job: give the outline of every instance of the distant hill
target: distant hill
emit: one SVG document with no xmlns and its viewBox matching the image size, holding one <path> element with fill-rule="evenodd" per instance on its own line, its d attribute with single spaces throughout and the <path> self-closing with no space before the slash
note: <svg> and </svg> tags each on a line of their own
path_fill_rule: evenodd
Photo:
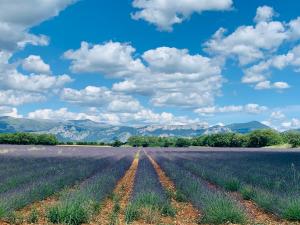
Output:
<svg viewBox="0 0 300 225">
<path fill-rule="evenodd" d="M 0 133 L 25 132 L 33 132 L 49 130 L 54 127 L 58 125 L 59 123 L 53 121 L 45 120 L 36 120 L 21 118 L 6 117 L 8 116 L 4 117 L 0 117 Z"/>
<path fill-rule="evenodd" d="M 129 137 L 135 135 L 146 136 L 150 136 L 171 137 L 169 136 L 189 137 L 198 136 L 204 134 L 224 133 L 229 132 L 247 133 L 257 129 L 267 129 L 268 127 L 259 122 L 255 121 L 247 123 L 232 124 L 225 126 L 220 126 L 206 127 L 199 125 L 151 125 L 139 127 L 121 126 L 114 126 L 102 123 L 98 123 L 90 120 L 73 120 L 60 122 L 49 120 L 40 120 L 20 118 L 4 117 L 0 117 L 0 133 L 27 132 L 50 133 L 56 135 L 60 141 L 96 141 L 111 142 L 114 140 L 126 141 Z"/>
<path fill-rule="evenodd" d="M 232 131 L 238 133 L 243 133 L 241 134 L 252 132 L 250 131 L 261 129 L 269 129 L 271 128 L 257 121 L 251 121 L 253 122 L 243 123 L 237 123 L 225 126 L 228 128 Z"/>
</svg>

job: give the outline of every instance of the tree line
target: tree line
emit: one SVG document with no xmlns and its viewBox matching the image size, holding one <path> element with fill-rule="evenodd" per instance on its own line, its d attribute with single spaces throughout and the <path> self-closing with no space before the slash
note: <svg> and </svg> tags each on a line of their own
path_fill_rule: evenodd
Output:
<svg viewBox="0 0 300 225">
<path fill-rule="evenodd" d="M 300 147 L 300 132 L 288 132 L 280 133 L 276 131 L 272 130 L 256 130 L 248 134 L 230 133 L 211 134 L 209 135 L 202 135 L 197 137 L 189 138 L 163 137 L 134 136 L 129 138 L 127 142 L 130 146 L 141 147 L 187 147 L 191 146 L 222 147 L 261 147 L 274 146 L 284 144 L 288 144 L 292 147 Z"/>
<path fill-rule="evenodd" d="M 102 146 L 106 145 L 108 146 L 119 147 L 126 144 L 135 147 L 188 147 L 192 146 L 215 147 L 263 147 L 280 145 L 285 144 L 289 144 L 292 148 L 300 147 L 300 132 L 286 132 L 280 133 L 274 130 L 268 129 L 270 130 L 256 130 L 248 134 L 230 133 L 226 133 L 203 135 L 191 138 L 173 137 L 164 137 L 142 136 L 133 136 L 128 139 L 127 142 L 122 142 L 116 139 L 113 143 L 95 142 L 87 142 L 83 141 L 79 142 L 59 142 L 55 135 L 49 134 L 23 133 L 18 133 L 0 134 L 0 144 L 32 145 L 56 145 L 60 144 L 77 145 L 97 145 Z"/>
<path fill-rule="evenodd" d="M 118 139 L 111 143 L 100 142 L 92 141 L 94 142 L 88 141 L 80 141 L 76 142 L 70 141 L 66 142 L 62 142 L 57 139 L 55 135 L 49 134 L 45 134 L 29 133 L 21 132 L 19 133 L 0 133 L 0 144 L 4 144 L 25 145 L 81 145 L 85 146 L 87 145 L 104 146 L 108 146 L 119 147 L 126 144 L 120 141 Z"/>
<path fill-rule="evenodd" d="M 0 134 L 0 144 L 6 144 L 25 145 L 56 145 L 59 143 L 57 139 L 54 135 L 48 134 L 44 134 L 26 133 L 4 133 Z"/>
</svg>

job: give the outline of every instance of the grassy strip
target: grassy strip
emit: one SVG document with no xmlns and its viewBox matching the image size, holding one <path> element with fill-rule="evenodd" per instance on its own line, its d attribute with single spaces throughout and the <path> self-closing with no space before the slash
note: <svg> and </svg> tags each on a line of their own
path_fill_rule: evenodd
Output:
<svg viewBox="0 0 300 225">
<path fill-rule="evenodd" d="M 101 207 L 100 203 L 111 193 L 118 180 L 123 176 L 125 171 L 129 168 L 130 164 L 130 159 L 126 157 L 122 159 L 112 167 L 105 170 L 93 177 L 84 183 L 75 191 L 71 193 L 67 193 L 61 197 L 60 202 L 56 205 L 50 208 L 49 209 L 47 215 L 48 220 L 53 223 L 60 223 L 67 224 L 76 225 L 89 222 L 89 221 L 94 214 L 99 211 Z"/>
<path fill-rule="evenodd" d="M 247 220 L 245 213 L 239 204 L 235 201 L 224 194 L 223 192 L 211 190 L 202 180 L 198 178 L 193 176 L 189 171 L 185 170 L 171 162 L 167 162 L 166 160 L 160 160 L 160 164 L 169 177 L 173 180 L 175 184 L 177 189 L 181 192 L 180 194 L 182 199 L 187 199 L 200 209 L 203 215 L 199 218 L 199 222 L 213 224 L 218 224 L 231 223 L 242 224 L 246 222 Z"/>
<path fill-rule="evenodd" d="M 159 197 L 156 192 L 152 192 L 148 193 L 142 193 L 138 194 L 135 200 L 129 204 L 126 210 L 125 215 L 126 222 L 129 223 L 136 221 L 141 219 L 150 224 L 159 222 L 161 216 L 169 216 L 174 217 L 176 213 L 176 212 L 169 202 L 166 202 Z"/>
<path fill-rule="evenodd" d="M 120 203 L 120 196 L 116 195 L 114 195 L 112 199 L 113 201 L 113 208 L 111 213 L 109 217 L 109 225 L 118 225 L 119 223 L 119 216 L 121 208 Z"/>
</svg>

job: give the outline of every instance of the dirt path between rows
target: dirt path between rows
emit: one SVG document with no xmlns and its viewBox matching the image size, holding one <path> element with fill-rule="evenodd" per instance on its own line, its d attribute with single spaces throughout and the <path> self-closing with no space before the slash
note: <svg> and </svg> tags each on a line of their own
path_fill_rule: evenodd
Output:
<svg viewBox="0 0 300 225">
<path fill-rule="evenodd" d="M 129 203 L 131 195 L 133 191 L 134 182 L 136 173 L 138 167 L 139 159 L 139 152 L 138 152 L 135 157 L 130 167 L 127 171 L 123 177 L 117 184 L 113 192 L 113 196 L 117 196 L 119 198 L 118 202 L 119 202 L 120 209 L 116 219 L 115 223 L 119 225 L 124 225 L 126 224 L 125 219 L 125 211 L 128 203 Z M 102 225 L 110 225 L 111 223 L 111 216 L 113 211 L 114 205 L 115 204 L 113 199 L 111 198 L 107 198 L 102 207 L 101 211 L 90 223 L 91 225 L 95 224 Z"/>
<path fill-rule="evenodd" d="M 163 223 L 161 224 L 188 225 L 198 225 L 197 220 L 198 220 L 200 216 L 200 212 L 196 209 L 195 209 L 191 203 L 183 202 L 179 202 L 172 198 L 171 201 L 171 205 L 175 208 L 177 212 L 175 217 L 173 218 L 162 218 Z M 175 195 L 176 191 L 175 184 L 167 177 L 165 173 L 158 164 L 150 155 L 145 152 L 149 159 L 155 169 L 161 183 L 164 188 L 172 193 L 173 197 Z"/>
</svg>

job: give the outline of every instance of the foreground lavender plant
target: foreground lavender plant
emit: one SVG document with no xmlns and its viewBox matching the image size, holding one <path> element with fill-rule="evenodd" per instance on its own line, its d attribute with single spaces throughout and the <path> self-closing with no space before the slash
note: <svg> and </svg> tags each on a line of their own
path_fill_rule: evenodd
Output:
<svg viewBox="0 0 300 225">
<path fill-rule="evenodd" d="M 140 160 L 137 172 L 135 179 L 135 183 L 131 202 L 127 208 L 126 213 L 126 219 L 127 223 L 140 219 L 146 219 L 147 222 L 155 222 L 159 220 L 160 214 L 170 216 L 174 216 L 176 211 L 170 206 L 170 201 L 157 176 L 156 172 L 148 158 L 144 153 L 141 153 Z"/>
<path fill-rule="evenodd" d="M 125 157 L 113 165 L 106 169 L 98 173 L 94 176 L 84 182 L 79 186 L 77 190 L 70 192 L 65 193 L 61 198 L 59 203 L 55 206 L 50 208 L 48 212 L 47 216 L 50 222 L 55 223 L 73 224 L 76 225 L 88 222 L 91 217 L 100 209 L 101 203 L 112 191 L 116 184 L 119 179 L 123 176 L 130 166 L 132 161 L 132 157 Z"/>
<path fill-rule="evenodd" d="M 14 211 L 23 207 L 33 202 L 44 199 L 51 195 L 60 191 L 68 186 L 72 186 L 81 181 L 101 172 L 103 170 L 117 161 L 121 158 L 127 155 L 132 155 L 136 150 L 125 151 L 121 151 L 110 148 L 100 148 L 102 149 L 84 147 L 80 148 L 74 148 L 23 146 L 0 146 L 0 153 L 4 149 L 6 153 L 0 154 L 0 176 L 1 180 L 0 187 L 0 218 L 6 217 Z"/>
<path fill-rule="evenodd" d="M 168 157 L 166 155 L 160 154 L 160 156 L 153 154 L 154 157 L 166 173 L 174 182 L 178 191 L 180 192 L 184 199 L 191 201 L 202 213 L 202 218 L 199 218 L 199 222 L 214 224 L 235 223 L 240 224 L 246 222 L 246 217 L 244 212 L 241 206 L 236 202 L 229 197 L 224 194 L 223 192 L 211 189 L 203 180 L 195 176 L 188 171 L 180 167 Z"/>
</svg>

